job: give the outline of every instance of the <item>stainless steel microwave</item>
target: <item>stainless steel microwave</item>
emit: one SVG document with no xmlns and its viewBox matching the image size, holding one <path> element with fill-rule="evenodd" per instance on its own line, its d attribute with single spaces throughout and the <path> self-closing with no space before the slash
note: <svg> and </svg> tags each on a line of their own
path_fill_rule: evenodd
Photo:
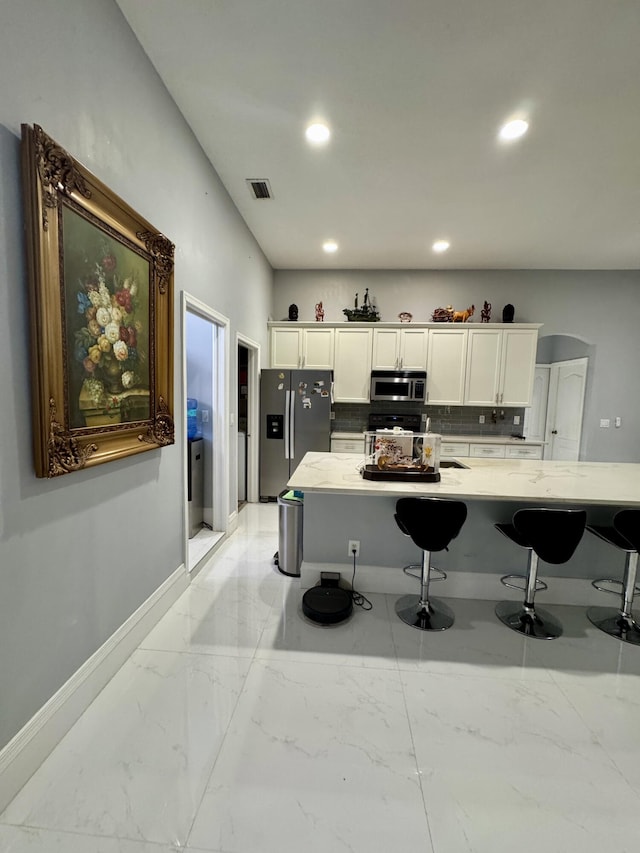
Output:
<svg viewBox="0 0 640 853">
<path fill-rule="evenodd" d="M 414 402 L 424 403 L 426 390 L 426 372 L 405 370 L 396 371 L 392 370 L 376 370 L 371 372 L 370 400 L 375 401 Z"/>
</svg>

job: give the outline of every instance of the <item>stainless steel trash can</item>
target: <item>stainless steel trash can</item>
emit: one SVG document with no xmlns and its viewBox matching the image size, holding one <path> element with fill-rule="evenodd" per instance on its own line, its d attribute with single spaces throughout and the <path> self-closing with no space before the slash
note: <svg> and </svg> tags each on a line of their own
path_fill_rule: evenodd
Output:
<svg viewBox="0 0 640 853">
<path fill-rule="evenodd" d="M 278 569 L 281 573 L 291 576 L 300 576 L 300 570 L 303 554 L 303 500 L 301 496 L 295 496 L 291 490 L 285 490 L 279 494 L 277 499 L 279 518 L 279 548 L 277 558 Z"/>
</svg>

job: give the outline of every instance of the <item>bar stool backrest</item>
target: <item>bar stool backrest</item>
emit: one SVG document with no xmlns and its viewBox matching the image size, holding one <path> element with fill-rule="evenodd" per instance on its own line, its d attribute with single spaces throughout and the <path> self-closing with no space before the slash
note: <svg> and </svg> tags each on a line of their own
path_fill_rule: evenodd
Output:
<svg viewBox="0 0 640 853">
<path fill-rule="evenodd" d="M 626 509 L 618 512 L 614 518 L 613 525 L 616 530 L 625 538 L 636 551 L 640 551 L 640 509 Z"/>
<path fill-rule="evenodd" d="M 551 564 L 561 564 L 567 562 L 576 550 L 585 530 L 587 515 L 586 511 L 582 510 L 539 508 L 517 510 L 513 517 L 513 524 L 519 534 L 525 539 L 541 560 Z"/>
<path fill-rule="evenodd" d="M 401 530 L 410 537 L 416 546 L 425 551 L 435 552 L 444 550 L 460 531 L 467 517 L 467 508 L 464 502 L 444 499 L 418 497 L 420 498 L 400 498 L 396 504 L 395 519 Z"/>
</svg>

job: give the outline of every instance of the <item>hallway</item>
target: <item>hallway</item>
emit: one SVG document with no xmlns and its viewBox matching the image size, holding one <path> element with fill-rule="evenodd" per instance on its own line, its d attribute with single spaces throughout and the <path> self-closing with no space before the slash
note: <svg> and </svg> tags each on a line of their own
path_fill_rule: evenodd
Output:
<svg viewBox="0 0 640 853">
<path fill-rule="evenodd" d="M 565 625 L 565 636 L 554 642 L 527 641 L 496 622 L 492 602 L 449 600 L 457 619 L 452 630 L 431 636 L 405 626 L 394 616 L 394 596 L 372 595 L 373 611 L 357 610 L 349 622 L 327 629 L 302 620 L 298 581 L 280 575 L 271 563 L 277 544 L 277 505 L 247 503 L 239 514 L 239 526 L 0 817 L 0 851 L 14 853 L 168 853 L 180 849 L 221 853 L 299 853 L 303 850 L 333 853 L 381 853 L 412 849 L 427 853 L 502 853 L 533 850 L 630 853 L 636 848 L 640 821 L 640 772 L 638 726 L 640 707 L 640 649 L 622 645 L 592 629 L 581 608 L 551 607 Z"/>
</svg>

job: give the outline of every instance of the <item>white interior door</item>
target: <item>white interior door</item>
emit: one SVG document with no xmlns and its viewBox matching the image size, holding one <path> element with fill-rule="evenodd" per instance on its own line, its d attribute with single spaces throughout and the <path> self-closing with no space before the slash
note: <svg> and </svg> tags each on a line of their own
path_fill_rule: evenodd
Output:
<svg viewBox="0 0 640 853">
<path fill-rule="evenodd" d="M 579 458 L 588 358 L 567 361 L 551 364 L 550 374 L 547 428 L 548 454 L 545 458 L 556 460 L 577 461 Z"/>
<path fill-rule="evenodd" d="M 247 493 L 246 498 L 248 502 L 259 502 L 259 398 L 260 345 L 245 335 L 237 333 L 236 338 L 237 344 L 245 347 L 248 352 L 247 379 L 248 385 L 246 437 L 246 483 Z"/>
<path fill-rule="evenodd" d="M 550 365 L 535 365 L 531 406 L 525 409 L 523 433 L 527 439 L 544 441 L 546 425 L 550 375 Z"/>
</svg>

